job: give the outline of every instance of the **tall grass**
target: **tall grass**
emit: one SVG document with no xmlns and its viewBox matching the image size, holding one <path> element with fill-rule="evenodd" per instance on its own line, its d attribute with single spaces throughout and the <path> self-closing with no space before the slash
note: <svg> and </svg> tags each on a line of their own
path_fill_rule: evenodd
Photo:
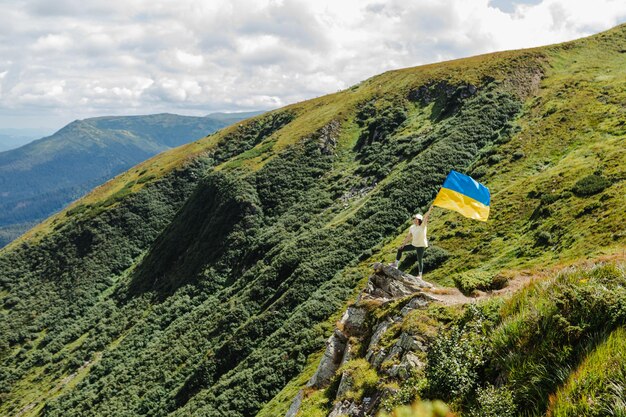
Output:
<svg viewBox="0 0 626 417">
<path fill-rule="evenodd" d="M 613 330 L 626 323 L 626 277 L 623 266 L 616 264 L 605 264 L 589 269 L 574 269 L 568 270 L 547 281 L 536 284 L 516 295 L 502 310 L 503 322 L 494 332 L 491 338 L 493 356 L 490 364 L 493 380 L 505 380 L 513 391 L 518 408 L 522 415 L 542 415 L 547 409 L 549 396 L 565 383 L 586 355 L 602 343 Z"/>
</svg>

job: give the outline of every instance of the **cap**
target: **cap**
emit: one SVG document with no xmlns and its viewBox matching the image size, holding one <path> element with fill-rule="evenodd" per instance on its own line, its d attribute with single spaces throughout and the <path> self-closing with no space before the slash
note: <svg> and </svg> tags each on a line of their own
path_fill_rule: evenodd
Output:
<svg viewBox="0 0 626 417">
<path fill-rule="evenodd" d="M 423 220 L 423 216 L 420 214 L 415 214 L 413 217 L 414 219 Z"/>
</svg>

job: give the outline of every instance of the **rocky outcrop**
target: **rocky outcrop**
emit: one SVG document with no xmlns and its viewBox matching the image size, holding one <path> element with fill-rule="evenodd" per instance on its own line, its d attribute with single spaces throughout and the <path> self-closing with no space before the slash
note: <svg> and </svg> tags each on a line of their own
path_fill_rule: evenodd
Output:
<svg viewBox="0 0 626 417">
<path fill-rule="evenodd" d="M 478 90 L 477 86 L 470 84 L 466 84 L 454 85 L 442 80 L 441 82 L 423 85 L 409 92 L 408 99 L 412 101 L 417 101 L 424 105 L 427 105 L 437 100 L 444 101 L 452 101 L 456 104 L 462 100 L 466 99 L 474 95 Z"/>
<path fill-rule="evenodd" d="M 432 288 L 433 285 L 419 278 L 401 271 L 397 269 L 381 263 L 374 263 L 373 266 L 375 273 L 371 275 L 365 288 L 359 299 L 373 298 L 382 301 L 387 301 L 408 296 L 412 294 L 419 293 L 424 288 Z"/>
<path fill-rule="evenodd" d="M 430 283 L 381 263 L 374 263 L 374 272 L 370 277 L 366 286 L 353 305 L 348 307 L 337 324 L 333 333 L 326 342 L 326 349 L 316 371 L 306 385 L 308 388 L 321 389 L 328 387 L 342 365 L 352 359 L 356 355 L 354 343 L 361 344 L 368 342 L 365 358 L 378 372 L 396 377 L 405 377 L 410 374 L 412 368 L 424 366 L 416 352 L 425 349 L 421 340 L 407 333 L 403 332 L 395 343 L 389 349 L 379 346 L 381 340 L 390 327 L 402 321 L 404 316 L 416 309 L 424 308 L 434 299 L 421 289 L 433 287 Z M 342 372 L 335 397 L 337 398 L 329 417 L 347 416 L 360 417 L 370 414 L 384 395 L 384 391 L 379 391 L 374 396 L 365 398 L 359 403 L 342 399 L 354 386 L 353 376 L 346 372 Z M 368 302 L 386 303 L 403 298 L 414 296 L 392 317 L 388 317 L 373 326 L 368 315 Z M 292 403 L 285 417 L 296 417 L 305 395 L 302 389 Z M 383 364 L 394 363 L 382 370 Z"/>
<path fill-rule="evenodd" d="M 338 329 L 335 329 L 333 333 L 326 342 L 326 349 L 318 367 L 315 373 L 307 384 L 307 387 L 320 388 L 327 386 L 339 367 L 342 361 L 347 341 L 347 336 Z"/>
<path fill-rule="evenodd" d="M 329 155 L 333 154 L 337 144 L 337 140 L 339 136 L 340 124 L 338 120 L 332 120 L 330 123 L 322 127 L 317 133 L 319 136 L 319 143 L 322 153 Z"/>
<path fill-rule="evenodd" d="M 304 394 L 303 390 L 300 390 L 294 399 L 290 407 L 285 416 L 286 417 L 295 417 L 297 414 L 301 406 Z"/>
</svg>

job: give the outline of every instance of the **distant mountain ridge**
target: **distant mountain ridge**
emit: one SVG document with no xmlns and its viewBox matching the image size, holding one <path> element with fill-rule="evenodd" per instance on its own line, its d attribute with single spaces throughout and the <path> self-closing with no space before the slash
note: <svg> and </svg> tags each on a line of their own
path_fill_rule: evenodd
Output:
<svg viewBox="0 0 626 417">
<path fill-rule="evenodd" d="M 0 248 L 25 231 L 29 226 L 53 213 L 91 189 L 136 164 L 161 152 L 203 137 L 230 124 L 258 114 L 258 112 L 243 113 L 216 113 L 202 117 L 184 116 L 166 113 L 141 116 L 112 116 L 91 118 L 72 122 L 52 135 L 32 142 L 19 148 L 0 153 Z"/>
<path fill-rule="evenodd" d="M 49 130 L 41 128 L 0 128 L 0 152 L 3 152 L 23 146 L 32 141 L 45 136 L 49 134 Z"/>
</svg>

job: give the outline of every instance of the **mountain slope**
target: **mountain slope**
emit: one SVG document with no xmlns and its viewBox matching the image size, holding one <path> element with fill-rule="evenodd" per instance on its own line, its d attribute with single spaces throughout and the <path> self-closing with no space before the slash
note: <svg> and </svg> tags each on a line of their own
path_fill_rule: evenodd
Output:
<svg viewBox="0 0 626 417">
<path fill-rule="evenodd" d="M 4 245 L 39 220 L 43 219 L 93 188 L 132 166 L 160 152 L 183 144 L 258 113 L 225 114 L 218 113 L 203 117 L 194 117 L 164 114 L 141 116 L 101 117 L 72 122 L 53 135 L 7 152 L 0 152 L 0 182 L 2 191 L 0 195 L 0 246 Z"/>
<path fill-rule="evenodd" d="M 4 307 L 0 327 L 7 338 L 0 344 L 2 413 L 51 416 L 76 415 L 222 416 L 283 415 L 300 389 L 315 371 L 334 323 L 367 282 L 372 261 L 390 260 L 405 232 L 410 214 L 429 205 L 450 168 L 469 173 L 491 187 L 493 204 L 491 221 L 480 225 L 439 209 L 433 212 L 425 278 L 444 286 L 454 283 L 467 292 L 513 275 L 623 252 L 624 126 L 626 25 L 605 33 L 563 45 L 494 54 L 384 73 L 344 91 L 276 110 L 157 156 L 125 172 L 41 224 L 0 252 L 0 280 Z M 548 398 L 559 387 L 559 399 L 576 390 L 576 381 L 560 386 L 588 351 L 564 357 L 559 379 L 545 384 L 536 409 L 544 412 Z M 331 412 L 339 380 L 335 376 L 331 387 L 306 391 L 301 415 L 324 415 Z M 360 360 L 349 368 L 365 382 L 348 398 L 356 403 L 389 381 Z M 439 333 L 437 322 L 459 324 L 458 314 L 435 306 L 429 326 L 413 326 Z M 424 394 L 408 386 L 399 397 L 390 396 L 391 406 Z M 384 318 L 408 299 L 374 310 L 375 317 Z M 520 312 L 531 294 L 525 293 L 508 310 L 511 317 Z M 464 408 L 463 400 L 436 390 L 429 393 Z M 515 343 L 501 343 L 502 354 L 520 355 Z M 490 318 L 500 313 L 498 302 L 485 309 Z M 620 274 L 613 272 L 602 279 L 620 282 Z M 620 305 L 623 295 L 615 291 L 613 309 Z M 536 297 L 548 306 L 553 300 L 541 293 Z M 393 345 L 398 334 L 392 333 L 385 340 Z"/>
</svg>

